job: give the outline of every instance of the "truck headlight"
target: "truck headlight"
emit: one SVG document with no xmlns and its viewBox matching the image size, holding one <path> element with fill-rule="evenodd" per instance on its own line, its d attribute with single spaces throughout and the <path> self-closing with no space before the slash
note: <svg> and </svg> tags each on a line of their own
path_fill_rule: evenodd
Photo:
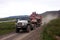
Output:
<svg viewBox="0 0 60 40">
<path fill-rule="evenodd" d="M 22 23 L 18 23 L 17 26 L 22 26 Z"/>
</svg>

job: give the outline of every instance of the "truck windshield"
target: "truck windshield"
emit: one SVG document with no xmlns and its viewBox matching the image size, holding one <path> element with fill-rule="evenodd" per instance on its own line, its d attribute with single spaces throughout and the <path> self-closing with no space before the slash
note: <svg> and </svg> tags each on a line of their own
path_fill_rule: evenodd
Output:
<svg viewBox="0 0 60 40">
<path fill-rule="evenodd" d="M 28 20 L 30 18 L 28 17 L 22 17 L 18 19 L 22 20 Z"/>
</svg>

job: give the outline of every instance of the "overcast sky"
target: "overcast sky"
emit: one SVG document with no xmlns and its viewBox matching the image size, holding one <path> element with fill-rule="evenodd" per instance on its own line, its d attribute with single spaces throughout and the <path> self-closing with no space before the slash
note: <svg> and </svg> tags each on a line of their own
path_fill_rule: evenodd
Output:
<svg viewBox="0 0 60 40">
<path fill-rule="evenodd" d="M 57 10 L 59 10 L 60 8 L 60 0 L 0 0 L 0 18 L 11 16 L 18 15 L 29 15 L 34 11 L 36 11 L 38 13 L 42 13 L 46 11 Z"/>
</svg>

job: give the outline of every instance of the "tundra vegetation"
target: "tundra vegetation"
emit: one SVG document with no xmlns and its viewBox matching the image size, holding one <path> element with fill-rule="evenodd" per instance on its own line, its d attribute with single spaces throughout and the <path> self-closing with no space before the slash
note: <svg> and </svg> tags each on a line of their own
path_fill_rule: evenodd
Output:
<svg viewBox="0 0 60 40">
<path fill-rule="evenodd" d="M 4 35 L 14 31 L 15 29 L 15 22 L 3 22 L 1 23 L 0 24 L 0 35 Z"/>
<path fill-rule="evenodd" d="M 11 20 L 15 20 L 15 18 L 1 18 L 0 21 L 6 21 Z"/>
<path fill-rule="evenodd" d="M 44 25 L 43 36 L 43 40 L 56 40 L 56 36 L 59 36 L 60 38 L 60 18 L 56 18 L 58 19 L 51 20 L 48 24 Z"/>
</svg>

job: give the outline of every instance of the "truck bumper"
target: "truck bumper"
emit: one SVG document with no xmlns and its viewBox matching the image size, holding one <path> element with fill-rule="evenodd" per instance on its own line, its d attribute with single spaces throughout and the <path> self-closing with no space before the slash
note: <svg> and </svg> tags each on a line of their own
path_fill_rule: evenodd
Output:
<svg viewBox="0 0 60 40">
<path fill-rule="evenodd" d="M 20 26 L 18 27 L 19 26 L 15 27 L 19 29 L 23 29 L 27 28 L 26 24 L 25 26 Z"/>
</svg>

